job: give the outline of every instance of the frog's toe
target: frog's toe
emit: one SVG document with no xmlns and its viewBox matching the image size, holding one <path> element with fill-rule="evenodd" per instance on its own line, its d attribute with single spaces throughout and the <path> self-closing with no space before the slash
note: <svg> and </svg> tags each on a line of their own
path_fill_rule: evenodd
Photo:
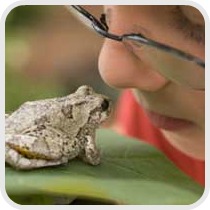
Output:
<svg viewBox="0 0 210 210">
<path fill-rule="evenodd" d="M 29 159 L 22 157 L 21 158 L 18 163 L 15 167 L 19 169 L 25 170 L 39 168 L 50 166 L 54 166 L 59 165 L 62 163 L 59 161 L 49 161 L 41 159 Z"/>
<path fill-rule="evenodd" d="M 85 154 L 83 153 L 78 156 L 83 160 L 83 161 L 92 165 L 99 165 L 101 160 L 99 153 L 87 153 Z"/>
</svg>

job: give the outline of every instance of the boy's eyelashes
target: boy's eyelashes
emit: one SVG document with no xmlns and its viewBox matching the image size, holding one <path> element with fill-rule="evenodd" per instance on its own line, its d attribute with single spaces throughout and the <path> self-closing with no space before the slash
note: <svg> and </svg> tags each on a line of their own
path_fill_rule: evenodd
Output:
<svg viewBox="0 0 210 210">
<path fill-rule="evenodd" d="M 172 27 L 174 27 L 183 33 L 184 35 L 187 39 L 191 39 L 195 41 L 200 44 L 204 45 L 205 43 L 205 26 L 197 23 L 192 22 L 182 11 L 180 7 L 181 6 L 175 6 L 172 11 L 173 19 L 173 23 Z"/>
</svg>

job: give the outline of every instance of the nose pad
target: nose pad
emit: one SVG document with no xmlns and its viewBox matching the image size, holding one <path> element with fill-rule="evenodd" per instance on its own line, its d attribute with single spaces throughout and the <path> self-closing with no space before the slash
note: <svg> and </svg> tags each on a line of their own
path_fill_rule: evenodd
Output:
<svg viewBox="0 0 210 210">
<path fill-rule="evenodd" d="M 104 111 L 108 110 L 108 109 L 110 105 L 110 104 L 109 100 L 105 99 L 104 99 L 101 105 L 102 111 Z"/>
</svg>

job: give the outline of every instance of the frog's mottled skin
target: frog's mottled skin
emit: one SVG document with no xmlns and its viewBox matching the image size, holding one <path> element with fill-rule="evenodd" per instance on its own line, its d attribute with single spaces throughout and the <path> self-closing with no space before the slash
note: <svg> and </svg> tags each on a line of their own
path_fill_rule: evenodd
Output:
<svg viewBox="0 0 210 210">
<path fill-rule="evenodd" d="M 95 93 L 91 87 L 87 86 L 81 86 L 76 92 L 65 97 L 28 102 L 24 103 L 21 107 L 11 114 L 5 116 L 5 136 L 6 140 L 5 151 L 5 159 L 8 164 L 18 169 L 30 169 L 55 165 L 63 164 L 78 156 L 87 162 L 93 165 L 96 165 L 100 163 L 100 155 L 95 142 L 95 131 L 101 123 L 105 121 L 110 114 L 111 110 L 111 101 L 105 96 Z"/>
</svg>

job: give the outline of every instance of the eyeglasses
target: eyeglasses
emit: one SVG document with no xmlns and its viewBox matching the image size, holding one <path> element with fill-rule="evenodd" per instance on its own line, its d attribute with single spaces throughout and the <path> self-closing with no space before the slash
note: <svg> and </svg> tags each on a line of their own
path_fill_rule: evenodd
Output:
<svg viewBox="0 0 210 210">
<path fill-rule="evenodd" d="M 129 34 L 117 35 L 110 33 L 103 14 L 99 20 L 82 7 L 77 5 L 71 5 L 69 8 L 80 18 L 83 23 L 93 29 L 98 33 L 104 37 L 117 41 L 122 42 L 135 56 L 141 60 L 144 60 L 144 63 L 161 74 L 168 79 L 182 85 L 198 90 L 205 90 L 205 62 L 199 58 L 175 48 L 169 46 L 155 41 L 144 36 L 140 34 Z"/>
</svg>

